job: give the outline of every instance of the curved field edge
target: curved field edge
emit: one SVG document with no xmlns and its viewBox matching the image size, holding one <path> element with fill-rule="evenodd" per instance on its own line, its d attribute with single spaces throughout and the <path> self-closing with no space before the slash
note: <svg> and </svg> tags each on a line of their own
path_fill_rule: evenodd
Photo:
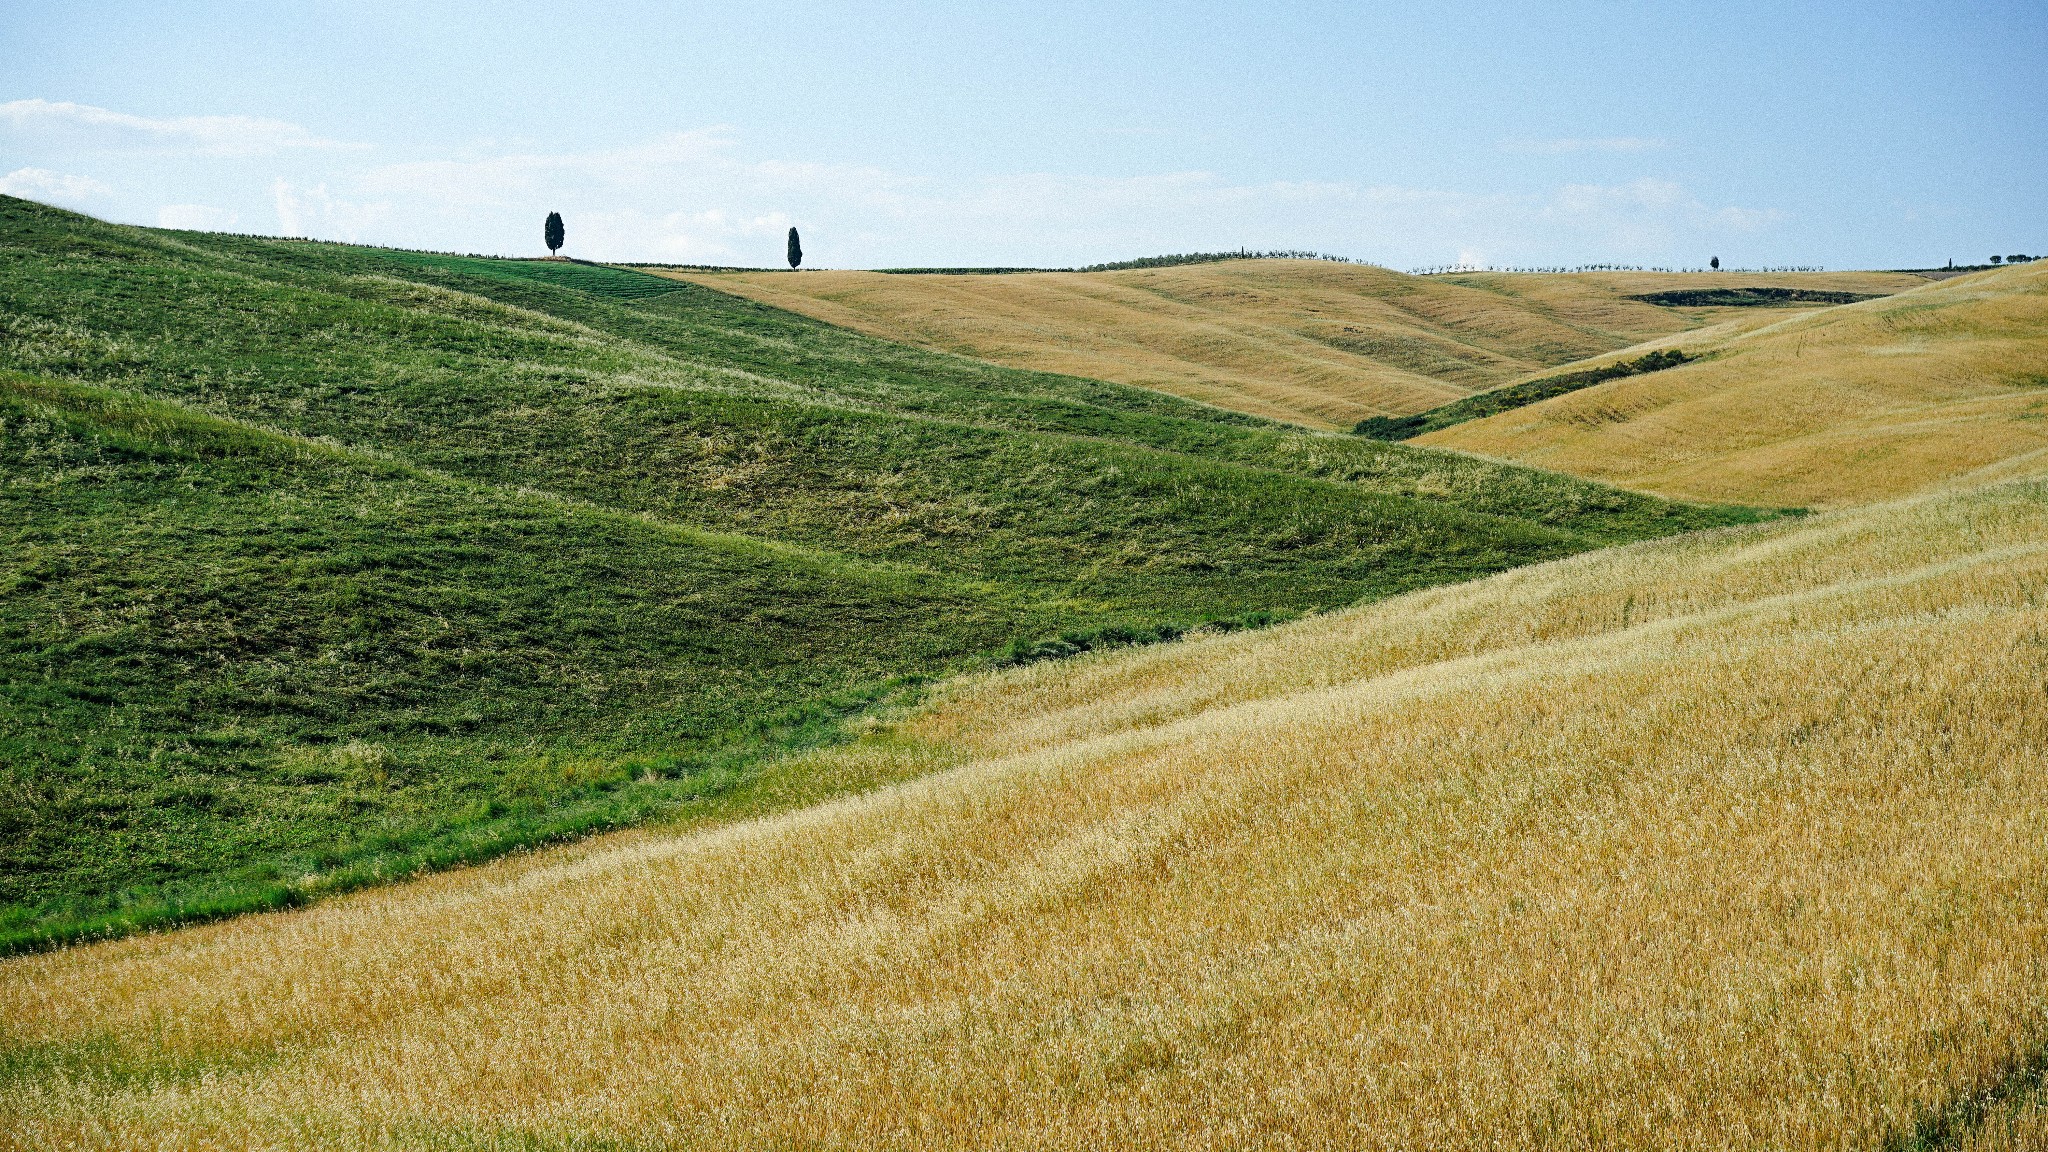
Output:
<svg viewBox="0 0 2048 1152">
<path fill-rule="evenodd" d="M 44 374 L 7 378 L 0 505 L 0 933 L 21 948 L 264 907 L 704 805 L 788 752 L 831 737 L 843 716 L 958 670 L 1314 612 L 1625 540 L 1756 518 L 1752 510 L 1685 506 L 1537 471 L 1299 431 L 1115 384 L 1014 371 L 880 342 L 692 285 L 566 262 L 502 261 L 123 227 L 0 197 L 0 361 Z"/>
<path fill-rule="evenodd" d="M 715 820 L 818 799 L 852 785 L 823 778 L 806 787 L 789 778 L 791 753 L 844 741 L 849 721 L 914 700 L 927 680 L 950 671 L 1270 622 L 1271 615 L 1054 630 L 1062 616 L 919 573 L 769 542 L 656 523 L 525 490 L 514 497 L 385 457 L 273 432 L 115 390 L 0 372 L 0 458 L 6 462 L 7 545 L 0 596 L 8 722 L 0 725 L 0 747 L 14 766 L 96 759 L 103 787 L 137 789 L 138 816 L 113 824 L 107 800 L 75 792 L 68 803 L 103 814 L 96 827 L 54 827 L 38 838 L 32 804 L 64 803 L 64 777 L 20 780 L 1 813 L 15 858 L 82 852 L 118 874 L 125 866 L 124 835 L 159 835 L 152 822 L 189 823 L 196 814 L 253 811 L 294 828 L 243 869 L 184 884 L 131 885 L 108 900 L 11 907 L 0 921 L 0 955 L 267 910 L 649 820 Z M 624 646 L 626 658 L 672 659 L 650 628 L 710 645 L 707 628 L 740 633 L 704 673 L 729 682 L 770 674 L 736 714 L 709 714 L 693 732 L 646 728 L 646 717 L 597 710 L 551 681 L 573 663 L 631 707 L 677 709 L 674 693 L 709 695 L 711 684 L 673 667 L 666 682 L 537 633 L 561 630 Z M 817 641 L 801 611 L 786 626 L 720 622 L 704 590 L 664 595 L 658 584 L 747 574 L 779 600 L 815 598 L 880 635 L 837 646 Z M 360 716 L 354 724 L 264 726 L 264 714 Z M 425 810 L 402 793 L 422 782 L 459 793 Z M 392 639 L 425 630 L 412 667 L 395 663 Z M 430 735 L 404 744 L 378 728 L 396 718 Z M 592 725 L 614 728 L 608 743 L 560 739 Z M 187 700 L 173 690 L 198 667 L 214 669 Z M 517 718 L 525 740 L 490 740 L 492 726 Z M 519 554 L 542 547 L 568 561 L 523 565 Z M 893 646 L 903 675 L 873 663 Z M 221 839 L 215 850 L 247 858 L 249 846 Z M 481 730 L 487 739 L 465 756 L 463 734 Z M 292 665 L 315 669 L 316 683 L 294 682 Z M 776 685 L 777 664 L 806 674 Z M 24 708 L 40 709 L 40 726 L 20 722 Z M 523 636 L 506 622 L 531 616 Z"/>
<path fill-rule="evenodd" d="M 1880 273 L 1730 274 L 1513 274 L 1415 277 L 1379 268 L 1311 260 L 1255 259 L 1191 266 L 1062 273 L 904 276 L 852 271 L 767 272 L 724 274 L 654 269 L 657 273 L 735 293 L 881 337 L 1009 365 L 1117 381 L 1240 411 L 1317 428 L 1349 429 L 1363 417 L 1412 414 L 1525 376 L 1756 309 L 1663 307 L 1631 297 L 1654 288 L 1801 285 L 1889 292 L 1925 282 L 1917 276 Z"/>
<path fill-rule="evenodd" d="M 1993 1120 L 2024 1117 L 2048 1032 L 2048 779 L 2048 489 L 2014 485 L 1600 551 L 1253 633 L 1049 664 L 953 682 L 914 715 L 823 757 L 935 755 L 956 767 L 857 797 L 690 835 L 636 831 L 282 914 L 5 962 L 0 1016 L 13 1074 L 0 1087 L 5 1126 L 30 1141 L 287 1147 L 902 1146 L 1162 1147 L 1284 1139 L 1302 1147 L 1713 1148 L 2002 1147 Z"/>
<path fill-rule="evenodd" d="M 1728 330 L 1665 342 L 1700 359 L 1665 371 L 1614 380 L 1521 408 L 1428 433 L 1418 442 L 1543 467 L 1685 499 L 1727 499 L 1826 507 L 1889 499 L 1938 487 L 1970 486 L 2000 475 L 2039 474 L 2048 458 L 2048 340 L 2048 268 L 2031 263 L 1943 280 L 1891 296 L 1798 315 L 1749 331 Z"/>
</svg>

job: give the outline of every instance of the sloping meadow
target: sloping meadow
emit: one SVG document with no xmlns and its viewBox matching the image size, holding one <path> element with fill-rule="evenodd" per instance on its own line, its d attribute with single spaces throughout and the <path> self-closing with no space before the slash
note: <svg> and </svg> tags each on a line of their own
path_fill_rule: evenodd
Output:
<svg viewBox="0 0 2048 1152">
<path fill-rule="evenodd" d="M 2048 578 L 2048 489 L 2013 485 L 1607 550 L 1279 627 L 967 677 L 900 722 L 811 756 L 814 770 L 902 776 L 957 765 L 878 792 L 705 832 L 625 834 L 280 914 L 7 961 L 0 969 L 0 1128 L 28 1146 L 346 1148 L 1129 1147 L 1823 1149 L 1886 1147 L 2029 1148 L 2048 1061 Z"/>
<path fill-rule="evenodd" d="M 1322 436 L 1120 385 L 1011 370 L 893 345 L 688 284 L 571 262 L 494 260 L 115 226 L 17 199 L 0 201 L 0 542 L 0 948 L 22 948 L 265 907 L 662 814 L 754 811 L 763 764 L 837 735 L 841 719 L 961 669 L 1313 613 L 1623 541 L 1757 518 L 1754 511 L 1686 505 L 1471 458 Z"/>
</svg>

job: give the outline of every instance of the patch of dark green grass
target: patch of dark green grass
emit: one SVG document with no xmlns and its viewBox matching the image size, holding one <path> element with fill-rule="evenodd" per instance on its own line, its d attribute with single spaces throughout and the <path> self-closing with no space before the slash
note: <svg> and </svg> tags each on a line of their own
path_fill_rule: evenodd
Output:
<svg viewBox="0 0 2048 1152">
<path fill-rule="evenodd" d="M 1697 359 L 1677 350 L 1664 350 L 1594 368 L 1527 381 L 1466 397 L 1417 414 L 1401 417 L 1369 417 L 1359 422 L 1352 432 L 1358 436 L 1381 441 L 1402 441 L 1464 422 L 1479 419 L 1576 391 L 1605 381 L 1668 369 Z"/>
<path fill-rule="evenodd" d="M 1626 298 L 1665 307 L 1778 307 L 1808 305 L 1839 305 L 1880 298 L 1883 294 L 1763 286 L 1753 287 L 1670 290 L 1633 295 Z"/>
<path fill-rule="evenodd" d="M 2048 1046 L 2010 1064 L 2003 1073 L 1973 1091 L 1960 1094 L 1941 1107 L 1927 1111 L 1910 1128 L 1897 1132 L 1883 1144 L 1884 1152 L 1938 1152 L 1959 1147 L 2006 1106 L 2020 1102 L 2037 1093 L 2048 1092 Z"/>
<path fill-rule="evenodd" d="M 115 226 L 0 197 L 0 370 L 0 499 L 0 951 L 255 910 L 679 811 L 714 814 L 780 757 L 837 738 L 846 715 L 950 673 L 1318 611 L 1623 541 L 1758 518 L 1756 511 L 1677 504 L 1545 473 L 1275 424 L 1120 385 L 1007 369 L 878 341 L 688 283 L 563 261 L 507 261 Z"/>
<path fill-rule="evenodd" d="M 519 260 L 469 257 L 411 252 L 380 252 L 383 258 L 418 268 L 513 280 L 529 280 L 622 300 L 644 299 L 680 289 L 680 283 L 643 273 L 563 258 Z"/>
</svg>

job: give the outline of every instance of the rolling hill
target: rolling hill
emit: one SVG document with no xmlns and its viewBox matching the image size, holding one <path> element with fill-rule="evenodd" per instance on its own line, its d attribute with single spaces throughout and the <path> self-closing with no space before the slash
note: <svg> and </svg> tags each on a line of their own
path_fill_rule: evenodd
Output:
<svg viewBox="0 0 2048 1152">
<path fill-rule="evenodd" d="M 1757 328 L 1694 333 L 1648 347 L 1679 347 L 1704 359 L 1678 368 L 1600 384 L 1558 398 L 1428 434 L 1417 441 L 1507 459 L 1679 497 L 1827 506 L 1883 499 L 1941 485 L 2048 470 L 2048 274 L 2048 264 L 2037 263 L 1946 279 L 1897 296 L 1807 313 Z"/>
<path fill-rule="evenodd" d="M 873 335 L 1022 368 L 1069 373 L 1150 388 L 1221 407 L 1322 428 L 1348 428 L 1365 416 L 1410 414 L 1550 368 L 1691 328 L 1755 316 L 1757 307 L 1659 305 L 1631 297 L 1666 291 L 1765 287 L 1864 294 L 1897 292 L 1925 282 L 1918 276 L 1888 273 L 1748 274 L 1479 274 L 1415 277 L 1371 266 L 1308 260 L 1255 259 L 1122 271 L 985 275 L 895 275 L 871 272 L 666 273 Z"/>
<path fill-rule="evenodd" d="M 1630 540 L 1755 519 L 1750 510 L 1693 506 L 1450 454 L 1309 433 L 1122 385 L 1007 369 L 887 343 L 694 285 L 574 262 L 498 260 L 116 226 L 17 199 L 0 199 L 0 867 L 0 947 L 21 948 L 270 906 L 666 813 L 730 813 L 827 794 L 837 785 L 764 776 L 779 755 L 836 737 L 838 719 L 962 670 L 1315 612 Z"/>
<path fill-rule="evenodd" d="M 1721 1149 L 2023 1148 L 2047 1100 L 2048 1026 L 2038 996 L 2048 977 L 2048 646 L 2048 487 L 2019 482 L 1597 552 L 1274 628 L 972 677 L 855 743 L 812 753 L 813 772 L 913 780 L 861 796 L 716 830 L 632 832 L 280 914 L 9 960 L 0 969 L 0 1129 L 33 1146 L 314 1148 L 1401 1147 Z"/>
</svg>

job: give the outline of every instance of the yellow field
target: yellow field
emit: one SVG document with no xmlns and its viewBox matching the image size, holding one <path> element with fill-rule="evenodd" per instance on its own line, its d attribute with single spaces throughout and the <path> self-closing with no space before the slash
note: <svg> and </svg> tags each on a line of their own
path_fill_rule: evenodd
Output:
<svg viewBox="0 0 2048 1152">
<path fill-rule="evenodd" d="M 2048 485 L 2021 482 L 1596 553 L 1274 629 L 1052 664 L 960 682 L 924 710 L 814 764 L 867 779 L 919 776 L 868 794 L 724 828 L 620 835 L 289 912 L 0 963 L 0 1146 L 144 1148 L 1871 1148 L 1980 1094 L 1994 1102 L 1949 1134 L 1984 1152 L 2038 1148 L 2039 1086 L 2018 1073 L 2048 1044 Z"/>
<path fill-rule="evenodd" d="M 1461 449 L 1685 498 L 1806 506 L 1834 506 L 1893 497 L 1931 487 L 2048 470 L 2048 263 L 2037 263 L 1941 281 L 1898 296 L 1804 315 L 1750 330 L 1692 333 L 1669 342 L 1717 354 L 1708 362 L 1613 382 L 1425 436 L 1421 443 Z"/>
<path fill-rule="evenodd" d="M 834 272 L 720 274 L 668 273 L 874 335 L 1010 365 L 1134 384 L 1224 407 L 1325 428 L 1348 428 L 1365 416 L 1408 414 L 1551 367 L 1758 309 L 1665 309 L 1623 297 L 1671 287 L 1703 288 L 1769 284 L 1864 292 L 1897 292 L 1924 282 L 1919 277 L 1891 273 L 1484 275 L 1419 278 L 1368 266 L 1292 260 L 1248 260 L 1117 272 L 945 276 Z"/>
</svg>

